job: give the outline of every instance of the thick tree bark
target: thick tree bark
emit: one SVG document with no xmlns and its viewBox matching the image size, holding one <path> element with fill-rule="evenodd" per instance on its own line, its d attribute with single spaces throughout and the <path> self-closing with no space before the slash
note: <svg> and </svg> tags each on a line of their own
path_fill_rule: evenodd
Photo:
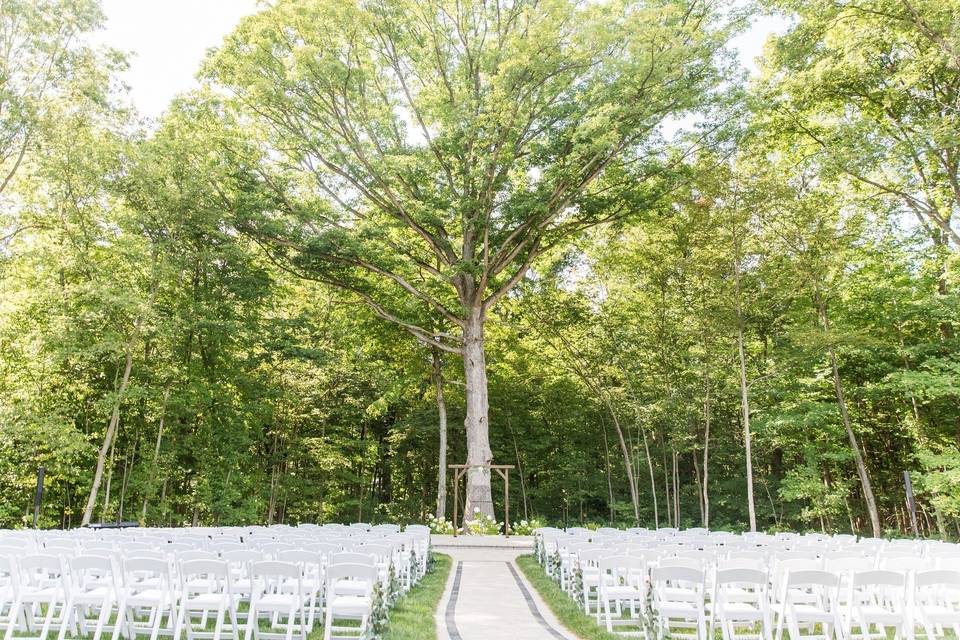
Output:
<svg viewBox="0 0 960 640">
<path fill-rule="evenodd" d="M 441 520 L 445 519 L 446 498 L 447 440 L 447 415 L 443 387 L 441 354 L 438 348 L 432 347 L 432 375 L 435 388 L 438 413 L 439 429 L 438 481 L 437 491 L 436 518 Z"/>
<path fill-rule="evenodd" d="M 835 392 L 841 417 L 854 457 L 872 528 L 872 535 L 879 538 L 882 534 L 879 514 L 868 471 L 856 436 L 852 428 L 838 367 L 835 349 L 830 337 L 830 326 L 826 303 L 818 292 L 816 295 L 822 327 L 826 335 L 828 346 L 828 351 L 832 372 Z"/>
<path fill-rule="evenodd" d="M 736 231 L 736 225 L 733 229 L 734 257 L 733 262 L 735 292 L 735 305 L 737 328 L 737 341 L 742 417 L 743 423 L 746 470 L 747 500 L 750 531 L 756 533 L 757 527 L 754 494 L 754 483 L 752 461 L 752 443 L 750 421 L 749 387 L 747 382 L 744 341 L 744 323 L 742 309 L 740 271 L 740 246 Z"/>
<path fill-rule="evenodd" d="M 478 306 L 469 310 L 463 329 L 463 359 L 466 388 L 466 409 L 465 426 L 467 442 L 467 464 L 472 466 L 467 473 L 466 501 L 464 511 L 465 519 L 474 518 L 476 514 L 494 517 L 492 500 L 490 470 L 479 466 L 492 463 L 492 453 L 489 443 L 488 390 L 484 346 L 484 310 Z"/>
</svg>

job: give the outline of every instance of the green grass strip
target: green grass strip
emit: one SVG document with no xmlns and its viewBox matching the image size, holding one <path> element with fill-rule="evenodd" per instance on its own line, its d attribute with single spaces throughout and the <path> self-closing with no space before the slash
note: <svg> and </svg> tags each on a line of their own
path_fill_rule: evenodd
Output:
<svg viewBox="0 0 960 640">
<path fill-rule="evenodd" d="M 605 628 L 598 626 L 595 619 L 585 614 L 582 608 L 550 579 L 542 568 L 536 561 L 533 555 L 523 555 L 517 558 L 517 564 L 527 579 L 560 622 L 572 633 L 583 640 L 623 640 L 619 636 L 607 632 Z"/>
<path fill-rule="evenodd" d="M 432 570 L 422 578 L 420 582 L 392 608 L 386 630 L 381 636 L 381 640 L 436 640 L 437 634 L 435 614 L 445 588 L 452 565 L 452 558 L 447 555 L 433 553 L 434 565 Z"/>
</svg>

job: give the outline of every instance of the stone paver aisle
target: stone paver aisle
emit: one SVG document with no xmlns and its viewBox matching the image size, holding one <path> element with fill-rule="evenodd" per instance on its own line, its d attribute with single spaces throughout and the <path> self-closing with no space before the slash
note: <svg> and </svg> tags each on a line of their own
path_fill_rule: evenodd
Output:
<svg viewBox="0 0 960 640">
<path fill-rule="evenodd" d="M 513 561 L 519 553 L 528 552 L 527 548 L 496 547 L 488 544 L 482 547 L 464 543 L 460 546 L 434 545 L 436 551 L 452 555 L 454 564 L 447 590 L 435 617 L 440 640 L 577 640 L 562 627 L 523 576 Z"/>
</svg>

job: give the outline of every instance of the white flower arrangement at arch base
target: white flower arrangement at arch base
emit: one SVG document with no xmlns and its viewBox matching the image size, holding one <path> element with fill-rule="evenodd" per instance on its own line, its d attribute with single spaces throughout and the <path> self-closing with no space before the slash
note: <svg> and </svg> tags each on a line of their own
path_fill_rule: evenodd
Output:
<svg viewBox="0 0 960 640">
<path fill-rule="evenodd" d="M 503 522 L 496 521 L 492 516 L 488 516 L 481 513 L 479 508 L 475 507 L 473 512 L 474 518 L 471 520 L 465 520 L 463 529 L 459 532 L 475 535 L 499 535 L 503 527 Z"/>
</svg>

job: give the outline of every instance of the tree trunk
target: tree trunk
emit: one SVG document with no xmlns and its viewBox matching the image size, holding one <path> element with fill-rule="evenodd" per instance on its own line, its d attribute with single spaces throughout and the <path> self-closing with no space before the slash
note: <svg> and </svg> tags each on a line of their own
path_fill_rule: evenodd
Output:
<svg viewBox="0 0 960 640">
<path fill-rule="evenodd" d="M 703 491 L 703 487 L 701 479 L 700 464 L 696 449 L 693 452 L 692 458 L 694 469 L 694 476 L 698 499 L 698 504 L 701 520 L 701 527 L 705 516 L 704 510 Z"/>
<path fill-rule="evenodd" d="M 492 453 L 489 442 L 488 390 L 484 348 L 484 316 L 481 307 L 473 307 L 465 321 L 463 332 L 463 358 L 466 392 L 466 408 L 465 427 L 467 442 L 467 464 L 472 466 L 467 473 L 466 500 L 464 508 L 465 519 L 472 519 L 478 514 L 494 518 L 492 499 L 490 469 L 479 466 L 492 463 Z"/>
<path fill-rule="evenodd" d="M 129 463 L 125 456 L 123 477 L 121 487 L 121 492 L 119 504 L 118 521 L 123 521 L 124 511 L 129 478 L 135 465 L 136 461 L 137 451 L 139 443 L 139 434 L 132 446 L 132 450 L 129 456 Z"/>
<path fill-rule="evenodd" d="M 831 340 L 829 318 L 825 302 L 817 291 L 816 296 L 822 326 L 827 338 L 828 351 L 832 372 L 835 392 L 842 420 L 855 460 L 860 481 L 872 527 L 872 536 L 880 538 L 882 531 L 877 506 L 871 483 L 858 441 L 852 427 L 849 417 L 838 367 L 835 349 Z"/>
<path fill-rule="evenodd" d="M 672 484 L 670 470 L 667 459 L 666 448 L 666 441 L 663 437 L 661 449 L 663 470 L 665 481 L 665 505 L 668 522 L 668 527 L 674 527 L 671 488 Z"/>
<path fill-rule="evenodd" d="M 709 459 L 711 420 L 710 387 L 710 381 L 708 373 L 704 378 L 705 388 L 704 411 L 705 430 L 704 441 L 702 483 L 703 509 L 703 527 L 709 529 L 710 510 L 709 493 Z"/>
<path fill-rule="evenodd" d="M 439 425 L 438 485 L 437 490 L 436 518 L 440 520 L 445 519 L 446 495 L 447 443 L 447 415 L 443 387 L 441 354 L 438 348 L 432 347 L 432 375 L 435 386 Z"/>
<path fill-rule="evenodd" d="M 631 458 L 618 417 L 610 399 L 604 393 L 604 399 L 611 416 L 618 438 L 623 456 L 625 468 L 630 489 L 632 506 L 634 515 L 635 523 L 639 526 L 639 503 Z"/>
<path fill-rule="evenodd" d="M 109 448 L 109 461 L 107 464 L 107 474 L 104 498 L 101 510 L 101 522 L 108 522 L 108 511 L 111 499 L 112 476 L 115 468 L 115 454 L 118 436 L 119 436 L 119 425 L 114 433 L 113 440 Z"/>
<path fill-rule="evenodd" d="M 143 320 L 143 314 L 139 314 L 135 320 L 131 336 L 126 345 L 124 372 L 119 386 L 105 437 L 98 454 L 98 458 L 90 493 L 82 516 L 81 527 L 89 524 L 96 504 L 107 455 L 110 450 L 119 421 L 121 405 L 128 386 L 133 363 L 133 348 L 139 336 Z M 159 286 L 159 280 L 154 280 L 151 288 L 147 307 L 151 309 L 155 301 Z M 154 255 L 155 263 L 158 257 Z"/>
<path fill-rule="evenodd" d="M 128 343 L 126 350 L 124 370 L 120 384 L 116 392 L 116 396 L 107 430 L 99 452 L 92 485 L 82 518 L 81 526 L 89 525 L 96 505 L 100 486 L 103 480 L 103 475 L 107 457 L 111 450 L 119 421 L 121 404 L 129 383 L 133 360 L 132 355 L 132 344 Z"/>
<path fill-rule="evenodd" d="M 611 527 L 615 520 L 614 501 L 614 497 L 612 485 L 612 477 L 608 441 L 605 423 L 601 412 L 600 416 L 601 418 L 604 449 L 604 453 L 605 473 L 607 482 L 608 494 L 608 501 L 609 521 Z"/>
<path fill-rule="evenodd" d="M 159 463 L 159 457 L 161 449 L 164 427 L 166 408 L 170 393 L 169 386 L 164 391 L 156 441 L 153 458 L 153 464 L 151 465 L 149 479 L 141 510 L 141 526 L 145 526 L 147 513 L 148 502 L 153 492 L 153 488 Z"/>
<path fill-rule="evenodd" d="M 742 416 L 743 422 L 746 470 L 747 498 L 750 531 L 755 533 L 757 529 L 754 493 L 754 483 L 752 463 L 752 443 L 750 421 L 749 387 L 747 383 L 744 342 L 744 325 L 742 309 L 740 277 L 740 246 L 734 225 L 733 232 L 734 254 L 733 264 L 735 289 L 735 306 L 737 326 L 737 339 Z"/>
<path fill-rule="evenodd" d="M 680 485 L 679 478 L 678 455 L 676 449 L 672 448 L 673 481 L 674 515 L 674 526 L 678 528 L 680 527 Z"/>
<path fill-rule="evenodd" d="M 529 519 L 528 508 L 528 503 L 525 482 L 524 468 L 520 456 L 516 437 L 512 425 L 509 415 L 507 418 L 507 425 L 510 432 L 514 447 L 516 460 L 518 478 L 520 483 L 524 520 Z"/>
<path fill-rule="evenodd" d="M 659 513 L 654 469 L 645 430 L 642 430 L 642 434 L 644 447 L 647 463 L 650 481 L 651 491 L 654 513 L 655 528 L 659 528 Z"/>
</svg>

